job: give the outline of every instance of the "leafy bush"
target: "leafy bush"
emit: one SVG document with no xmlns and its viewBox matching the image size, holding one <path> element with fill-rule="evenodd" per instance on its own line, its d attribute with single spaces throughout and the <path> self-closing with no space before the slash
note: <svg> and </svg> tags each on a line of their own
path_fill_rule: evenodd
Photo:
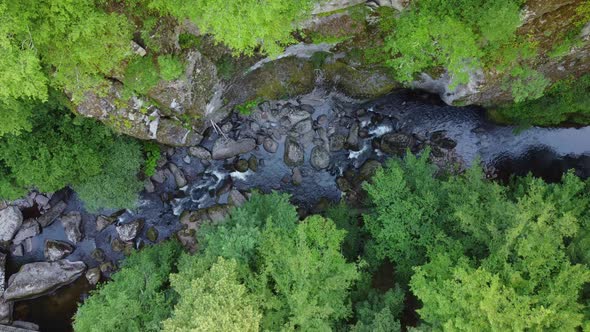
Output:
<svg viewBox="0 0 590 332">
<path fill-rule="evenodd" d="M 159 67 L 160 73 L 161 78 L 165 80 L 173 80 L 177 79 L 181 77 L 184 71 L 184 66 L 181 60 L 171 55 L 162 55 L 157 58 Z"/>
<path fill-rule="evenodd" d="M 136 177 L 141 161 L 141 157 L 139 145 L 127 138 L 116 136 L 107 128 L 92 120 L 75 117 L 53 97 L 47 104 L 33 105 L 31 118 L 32 128 L 30 133 L 20 135 L 8 134 L 0 139 L 0 168 L 2 177 L 0 193 L 4 199 L 14 199 L 27 190 L 35 188 L 43 192 L 54 192 L 70 184 L 77 189 L 89 208 L 107 207 L 112 208 L 128 207 L 134 203 L 140 184 Z"/>
<path fill-rule="evenodd" d="M 143 149 L 145 156 L 144 169 L 144 173 L 148 178 L 154 175 L 156 170 L 157 164 L 161 157 L 161 153 L 160 146 L 156 143 L 152 141 L 148 141 L 143 144 Z"/>
<path fill-rule="evenodd" d="M 91 296 L 79 307 L 74 319 L 74 329 L 79 332 L 94 331 L 119 331 L 123 332 L 134 331 L 161 331 L 161 321 L 169 317 L 172 307 L 176 301 L 176 295 L 168 287 L 170 273 L 174 272 L 177 259 L 180 253 L 180 247 L 177 242 L 170 241 L 163 244 L 146 248 L 138 252 L 132 253 L 125 261 L 121 270 L 112 275 L 112 281 L 99 285 L 98 289 L 91 292 Z"/>
</svg>

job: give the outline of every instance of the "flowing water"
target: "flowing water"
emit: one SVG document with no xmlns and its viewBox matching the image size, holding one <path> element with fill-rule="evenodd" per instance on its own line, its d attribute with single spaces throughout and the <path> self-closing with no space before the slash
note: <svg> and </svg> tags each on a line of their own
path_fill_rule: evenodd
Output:
<svg viewBox="0 0 590 332">
<path fill-rule="evenodd" d="M 512 174 L 525 174 L 529 172 L 556 182 L 563 172 L 572 167 L 582 177 L 590 176 L 590 127 L 576 128 L 543 128 L 533 127 L 523 130 L 513 127 L 496 125 L 486 120 L 484 110 L 477 107 L 462 108 L 447 106 L 431 95 L 409 91 L 401 91 L 379 99 L 367 102 L 352 100 L 340 94 L 318 89 L 311 94 L 292 100 L 295 105 L 303 104 L 313 106 L 313 120 L 323 115 L 327 117 L 326 129 L 330 132 L 347 131 L 354 122 L 358 123 L 361 131 L 367 133 L 359 141 L 357 149 L 332 152 L 330 165 L 326 170 L 316 171 L 309 163 L 313 143 L 305 141 L 305 164 L 300 167 L 304 180 L 299 186 L 285 180 L 291 173 L 291 169 L 283 161 L 285 135 L 276 135 L 279 146 L 277 153 L 268 153 L 261 147 L 241 157 L 248 159 L 252 154 L 259 162 L 258 171 L 236 172 L 227 161 L 202 162 L 194 158 L 188 162 L 186 149 L 179 148 L 168 158 L 183 170 L 190 184 L 177 190 L 173 177 L 168 176 L 163 184 L 158 184 L 154 193 L 143 193 L 136 210 L 119 211 L 118 224 L 142 218 L 146 224 L 135 245 L 146 243 L 146 230 L 153 226 L 159 231 L 159 241 L 171 236 L 180 229 L 179 216 L 185 209 L 190 211 L 227 202 L 227 190 L 230 186 L 242 190 L 258 189 L 264 192 L 275 190 L 291 193 L 294 203 L 308 209 L 323 197 L 336 202 L 342 195 L 334 180 L 350 168 L 358 168 L 368 159 L 383 161 L 388 157 L 373 146 L 372 141 L 388 132 L 401 132 L 418 137 L 429 137 L 433 132 L 444 131 L 446 136 L 456 142 L 454 153 L 468 166 L 479 158 L 487 167 L 493 167 L 502 179 Z M 39 323 L 43 331 L 64 331 L 69 329 L 70 319 L 76 308 L 75 302 L 82 300 L 90 287 L 84 280 L 44 298 L 17 303 L 15 316 Z M 67 259 L 84 261 L 90 268 L 99 265 L 90 255 L 95 248 L 101 248 L 109 260 L 120 261 L 124 255 L 112 250 L 110 243 L 116 236 L 115 227 L 111 226 L 99 233 L 95 229 L 96 216 L 85 212 L 82 204 L 71 191 L 66 190 L 54 196 L 53 200 L 65 199 L 69 205 L 66 211 L 82 211 L 84 239 Z M 33 251 L 22 257 L 9 257 L 8 274 L 13 273 L 25 263 L 43 260 L 43 244 L 46 239 L 66 240 L 62 225 L 58 220 L 33 239 Z M 236 138 L 252 135 L 249 122 L 233 118 L 231 135 Z M 212 147 L 218 135 L 213 132 L 201 143 L 206 148 Z M 105 215 L 115 211 L 103 211 Z"/>
</svg>

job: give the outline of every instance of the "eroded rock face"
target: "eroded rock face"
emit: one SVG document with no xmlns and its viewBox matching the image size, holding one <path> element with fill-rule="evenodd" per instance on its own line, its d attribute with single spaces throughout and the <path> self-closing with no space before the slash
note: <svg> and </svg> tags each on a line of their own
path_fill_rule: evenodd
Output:
<svg viewBox="0 0 590 332">
<path fill-rule="evenodd" d="M 44 250 L 44 255 L 47 260 L 51 262 L 53 261 L 57 261 L 64 258 L 70 254 L 74 251 L 74 247 L 66 242 L 55 240 L 46 240 Z"/>
<path fill-rule="evenodd" d="M 5 242 L 12 240 L 12 239 L 21 226 L 23 221 L 23 217 L 21 212 L 16 206 L 10 206 L 0 211 L 0 241 Z"/>
<path fill-rule="evenodd" d="M 35 298 L 52 292 L 60 288 L 73 282 L 83 274 L 86 269 L 86 265 L 82 262 L 72 262 L 65 260 L 61 260 L 54 262 L 37 262 L 24 265 L 20 270 L 10 278 L 7 289 L 4 293 L 5 300 L 22 300 Z"/>
</svg>

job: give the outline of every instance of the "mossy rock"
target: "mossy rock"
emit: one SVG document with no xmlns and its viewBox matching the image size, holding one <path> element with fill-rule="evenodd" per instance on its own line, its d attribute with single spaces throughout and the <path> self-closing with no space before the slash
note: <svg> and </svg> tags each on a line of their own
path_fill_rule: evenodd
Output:
<svg viewBox="0 0 590 332">
<path fill-rule="evenodd" d="M 375 98 L 384 95 L 401 86 L 398 82 L 394 80 L 392 76 L 387 69 L 379 67 L 374 67 L 370 68 L 366 67 L 356 68 L 339 61 L 324 64 L 323 69 L 327 80 L 331 82 L 339 89 L 349 96 L 359 98 Z"/>
</svg>

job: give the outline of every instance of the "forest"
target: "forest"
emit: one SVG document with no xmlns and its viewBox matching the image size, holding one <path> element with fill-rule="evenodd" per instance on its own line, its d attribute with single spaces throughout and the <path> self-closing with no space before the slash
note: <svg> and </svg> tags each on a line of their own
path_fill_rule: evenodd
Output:
<svg viewBox="0 0 590 332">
<path fill-rule="evenodd" d="M 65 229 L 71 260 L 83 260 L 89 269 L 100 267 L 101 280 L 75 299 L 75 311 L 63 319 L 78 331 L 590 331 L 590 188 L 587 139 L 568 144 L 564 137 L 582 137 L 590 124 L 590 1 L 525 0 L 393 0 L 365 1 L 311 0 L 0 0 L 0 222 L 0 253 L 14 271 L 2 273 L 2 293 L 26 265 L 46 256 L 49 225 L 68 213 L 79 213 L 78 229 L 94 246 L 112 256 L 113 270 L 102 271 L 103 259 L 91 261 Z M 557 181 L 532 174 L 499 176 L 490 170 L 511 158 L 516 159 L 555 148 L 559 164 L 574 158 Z M 173 216 L 174 223 L 152 220 L 132 238 L 122 241 L 123 251 L 99 247 L 99 230 L 86 226 L 104 217 L 116 238 L 127 214 L 140 216 L 155 205 L 159 216 Z M 407 117 L 406 102 L 417 109 L 455 110 L 459 117 L 454 131 L 435 116 Z M 19 314 L 18 302 L 50 294 L 62 286 L 16 301 L 0 300 L 0 324 L 9 323 Z M 183 216 L 222 204 L 223 216 L 184 224 Z M 39 246 L 28 253 L 16 238 L 33 223 L 38 231 L 26 238 Z M 329 203 L 317 210 L 309 192 L 335 193 Z M 68 204 L 45 225 L 41 221 L 61 199 Z M 370 102 L 397 97 L 399 93 L 389 114 Z M 16 206 L 21 220 L 13 231 L 6 211 Z M 507 152 L 487 159 L 488 143 Z M 313 99 L 345 101 L 311 106 Z M 525 151 L 511 156 L 513 145 Z M 277 168 L 286 175 L 272 179 Z M 11 307 L 6 322 L 3 306 Z M 34 201 L 32 193 L 48 202 Z M 209 178 L 216 184 L 199 184 Z"/>
</svg>

